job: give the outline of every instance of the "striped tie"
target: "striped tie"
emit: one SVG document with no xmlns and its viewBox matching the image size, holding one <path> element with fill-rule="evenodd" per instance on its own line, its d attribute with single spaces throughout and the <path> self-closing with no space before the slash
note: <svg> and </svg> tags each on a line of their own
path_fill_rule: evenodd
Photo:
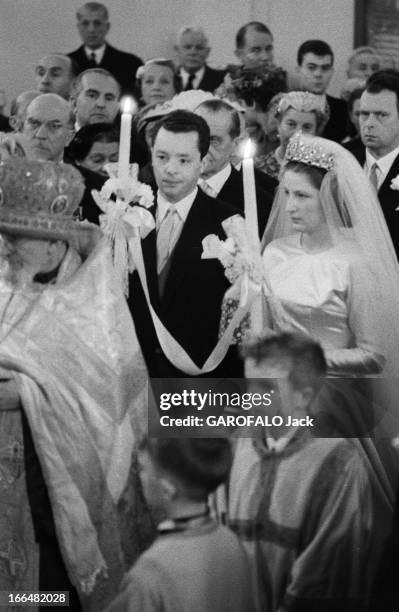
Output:
<svg viewBox="0 0 399 612">
<path fill-rule="evenodd" d="M 176 208 L 173 204 L 170 204 L 168 209 L 162 221 L 157 233 L 157 269 L 158 275 L 162 271 L 170 255 L 173 248 L 173 241 L 175 230 L 179 222 L 180 217 Z"/>
</svg>

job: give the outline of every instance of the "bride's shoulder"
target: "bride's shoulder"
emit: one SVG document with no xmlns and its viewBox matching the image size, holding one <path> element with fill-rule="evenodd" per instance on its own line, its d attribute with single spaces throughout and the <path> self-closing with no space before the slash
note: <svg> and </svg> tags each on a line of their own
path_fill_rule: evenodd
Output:
<svg viewBox="0 0 399 612">
<path fill-rule="evenodd" d="M 345 260 L 349 264 L 356 265 L 360 265 L 367 264 L 368 260 L 368 255 L 364 253 L 358 244 L 354 240 L 350 239 L 345 239 L 340 242 L 334 247 L 335 256 L 339 258 L 340 257 Z"/>
<path fill-rule="evenodd" d="M 338 265 L 340 263 L 348 270 L 349 274 L 354 274 L 352 273 L 361 274 L 374 275 L 374 264 L 369 254 L 364 252 L 356 242 L 352 240 L 344 240 L 334 248 L 334 258 Z"/>
</svg>

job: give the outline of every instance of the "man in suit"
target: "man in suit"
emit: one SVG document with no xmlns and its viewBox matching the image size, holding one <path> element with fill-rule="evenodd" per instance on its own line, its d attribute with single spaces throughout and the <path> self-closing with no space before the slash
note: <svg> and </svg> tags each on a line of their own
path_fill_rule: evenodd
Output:
<svg viewBox="0 0 399 612">
<path fill-rule="evenodd" d="M 221 238 L 225 238 L 222 221 L 234 215 L 237 211 L 225 203 L 207 196 L 197 186 L 210 138 L 208 126 L 202 118 L 188 111 L 179 110 L 166 115 L 156 126 L 152 135 L 152 159 L 155 178 L 158 189 L 155 205 L 152 210 L 157 227 L 141 242 L 151 303 L 163 324 L 196 364 L 201 367 L 217 343 L 222 300 L 229 285 L 220 262 L 212 259 L 202 260 L 202 240 L 209 234 L 216 234 Z M 170 378 L 186 375 L 172 364 L 162 350 L 153 326 L 137 272 L 130 276 L 129 305 L 132 313 L 140 344 L 151 376 Z M 236 371 L 225 369 L 224 374 L 234 376 Z"/>
<path fill-rule="evenodd" d="M 185 26 L 179 31 L 176 43 L 174 48 L 178 58 L 179 67 L 178 71 L 181 79 L 183 90 L 199 89 L 213 92 L 223 81 L 226 71 L 213 69 L 206 64 L 206 60 L 209 55 L 210 51 L 207 38 L 202 28 L 191 26 Z"/>
<path fill-rule="evenodd" d="M 399 175 L 399 72 L 392 70 L 382 70 L 371 75 L 366 84 L 366 88 L 360 99 L 360 112 L 359 121 L 362 144 L 356 149 L 350 149 L 364 169 L 371 182 L 375 186 L 378 196 L 397 255 L 399 258 L 399 213 L 396 209 L 399 205 L 399 192 L 391 188 L 391 181 Z"/>
<path fill-rule="evenodd" d="M 76 50 L 68 54 L 76 63 L 80 72 L 97 66 L 110 72 L 119 83 L 123 93 L 134 91 L 136 70 L 143 64 L 141 59 L 135 55 L 118 50 L 107 43 L 106 36 L 110 30 L 109 15 L 107 8 L 103 4 L 96 2 L 87 2 L 77 12 L 77 26 L 83 45 Z"/>
<path fill-rule="evenodd" d="M 211 138 L 209 150 L 205 158 L 199 184 L 203 190 L 211 196 L 229 203 L 244 213 L 244 193 L 242 169 L 236 170 L 230 162 L 240 135 L 240 121 L 237 111 L 224 101 L 215 99 L 203 102 L 197 108 L 195 112 L 206 121 L 210 129 Z M 265 174 L 260 180 L 257 173 L 255 178 L 256 186 L 259 232 L 262 237 L 270 211 L 277 182 Z"/>
<path fill-rule="evenodd" d="M 120 87 L 118 83 L 110 73 L 100 68 L 94 68 L 85 71 L 77 76 L 73 84 L 71 95 L 71 101 L 72 107 L 75 113 L 75 127 L 76 131 L 86 125 L 96 123 L 111 123 L 115 120 L 119 110 Z"/>
<path fill-rule="evenodd" d="M 51 53 L 41 58 L 38 63 L 35 69 L 35 82 L 37 90 L 42 93 L 55 93 L 68 100 L 70 95 L 71 88 L 73 80 L 76 75 L 76 66 L 70 57 L 66 55 L 55 53 Z"/>
<path fill-rule="evenodd" d="M 236 45 L 235 54 L 245 68 L 251 69 L 263 64 L 269 66 L 273 66 L 274 54 L 274 46 L 272 33 L 266 25 L 260 22 L 249 22 L 241 27 L 236 34 Z"/>
<path fill-rule="evenodd" d="M 334 55 L 330 46 L 325 42 L 321 40 L 308 40 L 301 44 L 298 50 L 297 57 L 297 70 L 299 74 L 301 83 L 301 88 L 306 91 L 325 97 L 330 110 L 330 117 L 324 129 L 322 136 L 340 143 L 347 136 L 348 127 L 348 117 L 346 103 L 342 100 L 326 94 L 330 82 L 334 71 L 333 65 L 334 61 Z"/>
<path fill-rule="evenodd" d="M 22 131 L 28 142 L 30 155 L 33 159 L 60 162 L 64 160 L 65 149 L 73 137 L 73 124 L 74 118 L 68 102 L 56 94 L 49 93 L 36 96 L 28 105 Z M 100 189 L 106 179 L 96 173 L 77 167 L 83 177 L 85 185 L 85 191 L 80 206 L 80 217 L 98 223 L 99 210 L 91 195 L 91 189 Z"/>
<path fill-rule="evenodd" d="M 46 93 L 36 97 L 31 101 L 26 110 L 26 115 L 23 126 L 23 133 L 28 141 L 31 155 L 34 159 L 58 162 L 63 161 L 64 150 L 71 140 L 73 136 L 73 116 L 68 102 L 56 94 L 50 93 Z"/>
</svg>

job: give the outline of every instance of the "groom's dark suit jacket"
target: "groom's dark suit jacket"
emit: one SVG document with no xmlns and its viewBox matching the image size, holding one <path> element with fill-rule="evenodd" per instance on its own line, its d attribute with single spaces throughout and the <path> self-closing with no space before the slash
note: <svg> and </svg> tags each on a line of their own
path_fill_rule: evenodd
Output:
<svg viewBox="0 0 399 612">
<path fill-rule="evenodd" d="M 218 260 L 214 259 L 201 260 L 203 238 L 209 234 L 217 234 L 222 240 L 226 238 L 221 224 L 223 220 L 239 212 L 228 204 L 211 198 L 199 190 L 190 210 L 180 236 L 168 263 L 169 267 L 162 298 L 158 289 L 156 234 L 155 229 L 141 242 L 151 302 L 166 328 L 186 351 L 198 366 L 202 366 L 217 342 L 222 301 L 224 294 L 230 285 L 224 274 L 224 268 Z M 130 282 L 128 303 L 133 317 L 139 340 L 151 377 L 175 377 L 184 375 L 172 366 L 162 352 L 153 326 L 137 272 L 130 275 Z M 226 368 L 209 375 L 240 376 L 242 371 L 228 371 L 227 360 L 225 362 Z M 156 204 L 151 211 L 155 217 Z"/>
<path fill-rule="evenodd" d="M 378 191 L 378 197 L 392 240 L 398 258 L 399 260 L 399 210 L 395 209 L 399 206 L 399 191 L 393 190 L 390 186 L 392 179 L 399 175 L 399 154 L 395 159 L 384 181 Z M 360 144 L 358 148 L 351 148 L 351 151 L 363 168 L 366 160 L 366 150 L 364 145 Z"/>
</svg>

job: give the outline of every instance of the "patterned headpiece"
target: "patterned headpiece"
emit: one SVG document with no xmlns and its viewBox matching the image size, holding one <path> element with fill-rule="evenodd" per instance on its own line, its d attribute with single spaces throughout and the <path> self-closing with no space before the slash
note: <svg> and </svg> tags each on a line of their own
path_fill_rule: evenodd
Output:
<svg viewBox="0 0 399 612">
<path fill-rule="evenodd" d="M 74 218 L 74 214 L 80 203 L 84 190 L 83 180 L 79 172 L 72 166 L 67 164 L 14 158 L 7 161 L 0 162 L 0 231 L 15 234 L 39 238 L 69 240 L 81 229 L 86 231 L 97 226 L 89 224 L 79 224 Z"/>
<path fill-rule="evenodd" d="M 299 112 L 313 112 L 328 116 L 329 114 L 329 110 L 327 102 L 321 96 L 313 94 L 309 92 L 297 91 L 293 91 L 284 94 L 279 102 L 276 112 L 281 115 L 291 108 Z"/>
<path fill-rule="evenodd" d="M 334 167 L 334 158 L 333 154 L 329 153 L 318 143 L 319 139 L 310 137 L 306 138 L 301 134 L 295 134 L 290 140 L 285 153 L 285 160 L 303 163 L 307 165 L 314 166 L 329 171 Z"/>
</svg>

